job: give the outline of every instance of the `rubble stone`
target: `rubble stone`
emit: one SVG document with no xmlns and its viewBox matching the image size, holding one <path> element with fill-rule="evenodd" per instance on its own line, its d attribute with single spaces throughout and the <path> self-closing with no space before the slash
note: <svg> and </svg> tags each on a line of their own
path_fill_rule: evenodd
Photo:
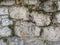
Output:
<svg viewBox="0 0 60 45">
<path fill-rule="evenodd" d="M 50 20 L 50 16 L 46 15 L 45 15 L 42 13 L 40 13 L 40 14 L 36 12 L 32 12 L 31 15 L 33 17 L 32 21 L 33 19 L 33 22 L 36 22 L 36 25 L 39 26 L 44 26 L 49 25 L 51 21 Z"/>
<path fill-rule="evenodd" d="M 11 30 L 7 27 L 3 27 L 1 28 L 0 29 L 0 37 L 9 36 L 11 35 Z"/>
<path fill-rule="evenodd" d="M 8 8 L 6 7 L 0 7 L 0 15 L 7 15 L 8 13 Z"/>
<path fill-rule="evenodd" d="M 42 35 L 45 40 L 52 41 L 59 41 L 60 40 L 59 36 L 60 38 L 60 28 L 59 23 L 58 25 L 48 26 L 50 27 L 46 27 L 42 30 L 44 30 L 43 35 Z"/>
<path fill-rule="evenodd" d="M 10 10 L 10 17 L 15 19 L 19 19 L 28 20 L 28 15 L 29 13 L 27 8 L 23 7 L 11 7 Z"/>
<path fill-rule="evenodd" d="M 34 36 L 39 36 L 40 34 L 40 30 L 42 29 L 36 26 L 32 23 L 24 22 L 19 22 L 21 23 L 17 26 L 15 26 L 15 31 L 16 35 L 21 36 L 19 37 L 29 36 L 33 37 Z"/>
<path fill-rule="evenodd" d="M 20 38 L 16 37 L 12 37 L 8 38 L 8 44 L 11 45 L 24 45 L 24 40 Z"/>
</svg>

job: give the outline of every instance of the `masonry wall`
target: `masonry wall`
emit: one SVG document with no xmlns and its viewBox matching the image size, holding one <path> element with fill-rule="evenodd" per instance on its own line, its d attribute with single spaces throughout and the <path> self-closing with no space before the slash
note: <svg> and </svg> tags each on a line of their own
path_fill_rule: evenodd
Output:
<svg viewBox="0 0 60 45">
<path fill-rule="evenodd" d="M 60 1 L 58 0 L 44 0 L 46 1 L 38 0 L 4 0 L 6 1 L 3 0 L 1 1 L 0 2 L 0 45 L 60 45 Z"/>
</svg>

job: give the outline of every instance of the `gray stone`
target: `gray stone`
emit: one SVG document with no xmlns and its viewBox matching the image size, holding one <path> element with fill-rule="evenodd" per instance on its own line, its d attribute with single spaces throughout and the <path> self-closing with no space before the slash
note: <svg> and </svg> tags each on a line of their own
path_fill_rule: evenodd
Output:
<svg viewBox="0 0 60 45">
<path fill-rule="evenodd" d="M 16 4 L 15 3 L 15 1 L 13 0 L 4 0 L 6 1 L 2 1 L 0 4 L 1 5 L 7 5 L 8 6 Z"/>
<path fill-rule="evenodd" d="M 38 0 L 24 0 L 24 3 L 31 5 L 36 5 L 38 2 Z"/>
<path fill-rule="evenodd" d="M 52 41 L 59 41 L 60 39 L 60 25 L 59 24 L 55 24 L 57 25 L 53 25 L 48 27 L 43 28 L 44 31 L 42 36 L 45 40 Z"/>
<path fill-rule="evenodd" d="M 32 21 L 33 19 L 33 22 L 36 22 L 36 25 L 39 26 L 44 26 L 49 25 L 51 21 L 50 20 L 50 16 L 46 14 L 34 12 L 32 12 L 31 15 L 33 17 Z"/>
<path fill-rule="evenodd" d="M 9 37 L 8 40 L 8 44 L 11 45 L 24 45 L 24 40 L 20 38 L 16 37 Z"/>
<path fill-rule="evenodd" d="M 6 7 L 0 7 L 0 15 L 7 15 L 8 13 L 8 8 Z"/>
<path fill-rule="evenodd" d="M 3 27 L 1 28 L 0 29 L 0 37 L 9 36 L 11 35 L 11 30 L 7 27 Z"/>
<path fill-rule="evenodd" d="M 28 20 L 28 17 L 29 13 L 27 8 L 23 7 L 11 7 L 10 10 L 10 17 L 15 19 L 19 19 Z"/>
<path fill-rule="evenodd" d="M 8 16 L 2 16 L 2 26 L 7 26 L 14 23 L 13 22 L 13 21 L 8 18 Z"/>
<path fill-rule="evenodd" d="M 54 12 L 58 9 L 56 9 L 56 4 L 58 3 L 54 3 L 51 1 L 46 1 L 44 4 L 44 8 L 43 8 L 45 12 Z"/>
<path fill-rule="evenodd" d="M 40 30 L 42 29 L 36 26 L 32 23 L 24 22 L 23 21 L 21 22 L 19 23 L 21 24 L 17 23 L 20 25 L 15 26 L 15 34 L 21 37 L 29 36 L 33 37 L 36 36 L 40 36 Z"/>
<path fill-rule="evenodd" d="M 54 23 L 60 23 L 60 12 L 57 12 L 56 15 L 55 14 L 53 20 L 52 18 L 53 22 Z"/>
<path fill-rule="evenodd" d="M 1 38 L 0 41 L 0 45 L 6 45 L 6 44 Z"/>
<path fill-rule="evenodd" d="M 25 45 L 46 45 L 46 43 L 44 43 L 44 41 L 38 38 L 30 38 L 25 40 Z"/>
</svg>

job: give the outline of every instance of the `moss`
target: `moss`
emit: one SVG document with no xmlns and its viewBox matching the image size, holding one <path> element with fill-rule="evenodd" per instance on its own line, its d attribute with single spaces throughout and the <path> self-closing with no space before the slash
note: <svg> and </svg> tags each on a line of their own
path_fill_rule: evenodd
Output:
<svg viewBox="0 0 60 45">
<path fill-rule="evenodd" d="M 2 1 L 4 0 L 0 0 L 0 4 Z"/>
<path fill-rule="evenodd" d="M 25 7 L 28 8 L 28 4 L 24 4 Z"/>
<path fill-rule="evenodd" d="M 39 11 L 40 9 L 38 5 L 35 9 L 35 10 Z"/>
<path fill-rule="evenodd" d="M 11 33 L 13 37 L 15 34 L 14 28 L 14 24 L 12 25 L 8 25 L 8 26 L 11 30 L 12 32 Z"/>
<path fill-rule="evenodd" d="M 3 37 L 3 41 L 6 42 L 7 42 L 7 37 Z"/>
</svg>

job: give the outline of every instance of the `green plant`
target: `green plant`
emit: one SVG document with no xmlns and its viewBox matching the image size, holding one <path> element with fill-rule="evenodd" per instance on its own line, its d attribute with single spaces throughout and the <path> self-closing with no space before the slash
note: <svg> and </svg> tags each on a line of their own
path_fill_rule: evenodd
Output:
<svg viewBox="0 0 60 45">
<path fill-rule="evenodd" d="M 3 37 L 3 41 L 6 42 L 7 42 L 7 37 Z"/>
<path fill-rule="evenodd" d="M 8 25 L 8 26 L 11 30 L 12 32 L 11 33 L 13 37 L 15 35 L 14 28 L 14 24 L 12 25 Z"/>
</svg>

